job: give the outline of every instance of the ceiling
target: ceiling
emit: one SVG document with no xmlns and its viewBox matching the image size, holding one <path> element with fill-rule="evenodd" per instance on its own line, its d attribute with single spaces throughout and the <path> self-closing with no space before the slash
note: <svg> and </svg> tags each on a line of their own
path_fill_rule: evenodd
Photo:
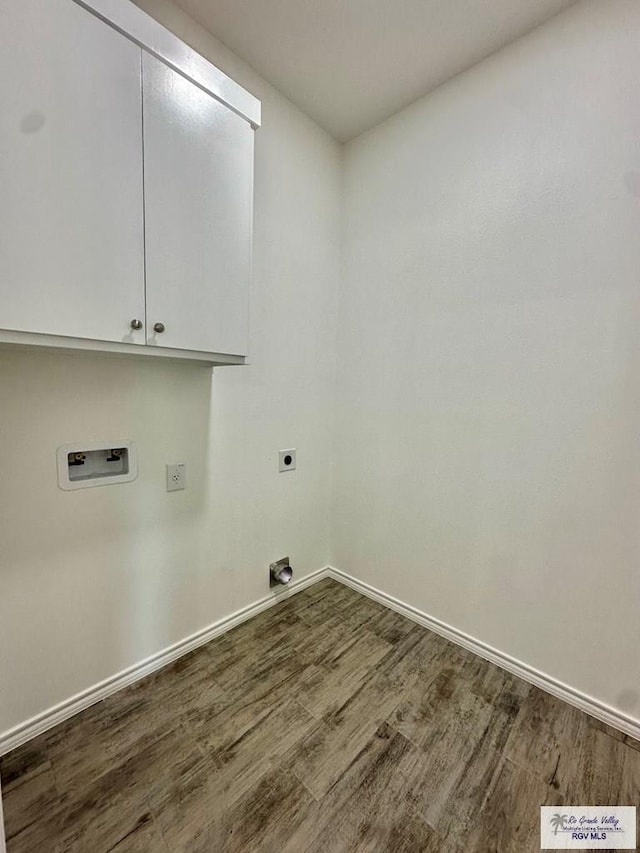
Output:
<svg viewBox="0 0 640 853">
<path fill-rule="evenodd" d="M 176 0 L 179 5 L 335 137 L 343 142 L 363 132 L 454 75 L 466 69 L 572 4 L 576 0 Z"/>
</svg>

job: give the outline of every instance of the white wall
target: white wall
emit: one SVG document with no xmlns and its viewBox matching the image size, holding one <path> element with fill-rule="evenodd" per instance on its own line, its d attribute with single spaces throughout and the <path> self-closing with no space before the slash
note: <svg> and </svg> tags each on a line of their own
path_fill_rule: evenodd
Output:
<svg viewBox="0 0 640 853">
<path fill-rule="evenodd" d="M 362 580 L 639 719 L 640 715 L 640 532 L 640 103 L 640 4 L 635 0 L 594 0 L 579 6 L 347 145 L 343 289 L 340 314 L 334 564 Z"/>
<path fill-rule="evenodd" d="M 269 593 L 267 563 L 288 553 L 300 578 L 329 561 L 331 416 L 335 365 L 335 312 L 337 300 L 341 150 L 329 137 L 170 3 L 145 0 L 146 9 L 263 100 L 263 125 L 256 136 L 256 200 L 250 366 L 215 369 L 214 376 L 207 368 L 90 357 L 0 352 L 0 437 L 5 456 L 0 484 L 0 733 Z M 61 443 L 106 438 L 134 439 L 139 447 L 140 475 L 132 484 L 62 493 L 56 485 L 55 450 Z M 165 493 L 164 464 L 173 461 L 187 462 L 188 489 L 183 493 Z M 298 472 L 277 474 L 277 449 L 295 446 L 298 450 Z"/>
<path fill-rule="evenodd" d="M 256 139 L 256 213 L 250 366 L 215 370 L 136 361 L 16 352 L 0 352 L 0 436 L 5 453 L 0 489 L 0 733 L 268 593 L 266 564 L 288 552 L 300 576 L 329 563 L 630 714 L 640 717 L 637 677 L 640 645 L 638 548 L 640 392 L 637 337 L 640 203 L 638 6 L 635 0 L 585 3 L 348 145 L 336 432 L 333 554 L 330 548 L 332 418 L 341 204 L 341 151 L 328 137 L 168 0 L 139 0 L 140 5 L 263 100 L 264 123 Z M 140 476 L 134 484 L 63 493 L 56 486 L 55 449 L 62 443 L 113 437 L 135 439 L 140 450 Z M 183 493 L 165 494 L 164 463 L 186 460 L 190 487 Z M 277 449 L 298 446 L 298 473 L 277 475 Z"/>
</svg>

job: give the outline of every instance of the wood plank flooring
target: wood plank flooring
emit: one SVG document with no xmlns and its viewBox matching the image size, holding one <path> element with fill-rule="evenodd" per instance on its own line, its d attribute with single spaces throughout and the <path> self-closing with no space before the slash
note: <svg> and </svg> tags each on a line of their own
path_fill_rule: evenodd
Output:
<svg viewBox="0 0 640 853">
<path fill-rule="evenodd" d="M 357 853 L 512 853 L 539 851 L 539 806 L 547 804 L 640 805 L 640 744 L 332 580 L 325 580 L 0 759 L 9 853 Z"/>
</svg>

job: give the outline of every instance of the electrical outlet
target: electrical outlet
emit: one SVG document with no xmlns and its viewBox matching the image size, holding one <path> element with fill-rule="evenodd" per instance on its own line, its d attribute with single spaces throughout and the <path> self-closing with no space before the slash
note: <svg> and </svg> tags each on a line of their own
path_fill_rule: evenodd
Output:
<svg viewBox="0 0 640 853">
<path fill-rule="evenodd" d="M 166 469 L 166 488 L 167 492 L 181 490 L 185 490 L 186 480 L 186 467 L 185 463 L 179 463 L 175 464 L 167 464 Z"/>
<path fill-rule="evenodd" d="M 279 450 L 279 472 L 284 472 L 296 469 L 296 449 Z"/>
</svg>

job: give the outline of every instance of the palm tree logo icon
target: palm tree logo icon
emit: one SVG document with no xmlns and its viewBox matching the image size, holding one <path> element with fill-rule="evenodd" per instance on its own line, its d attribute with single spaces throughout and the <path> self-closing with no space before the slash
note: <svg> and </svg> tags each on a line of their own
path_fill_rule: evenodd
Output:
<svg viewBox="0 0 640 853">
<path fill-rule="evenodd" d="M 566 820 L 568 819 L 568 815 L 561 815 L 557 812 L 550 820 L 551 825 L 555 827 L 554 831 L 554 835 L 557 835 L 559 829 L 564 829 Z"/>
</svg>

